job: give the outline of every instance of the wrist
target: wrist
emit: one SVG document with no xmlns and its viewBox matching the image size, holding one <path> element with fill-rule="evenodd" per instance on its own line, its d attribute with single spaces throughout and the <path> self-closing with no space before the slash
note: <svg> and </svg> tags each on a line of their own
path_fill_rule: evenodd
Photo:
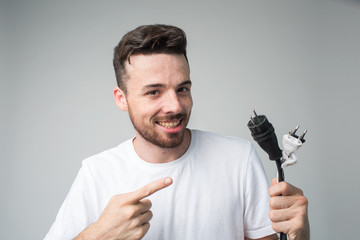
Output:
<svg viewBox="0 0 360 240">
<path fill-rule="evenodd" d="M 94 223 L 90 225 L 81 232 L 74 240 L 102 240 L 103 233 L 102 235 L 101 230 L 101 228 L 99 227 L 97 222 Z"/>
</svg>

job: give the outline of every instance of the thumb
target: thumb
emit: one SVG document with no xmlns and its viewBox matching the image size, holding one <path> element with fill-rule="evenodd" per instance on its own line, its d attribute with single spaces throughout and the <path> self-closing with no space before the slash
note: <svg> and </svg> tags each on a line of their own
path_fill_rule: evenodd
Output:
<svg viewBox="0 0 360 240">
<path fill-rule="evenodd" d="M 273 178 L 271 184 L 272 187 L 273 185 L 277 184 L 277 178 Z"/>
</svg>

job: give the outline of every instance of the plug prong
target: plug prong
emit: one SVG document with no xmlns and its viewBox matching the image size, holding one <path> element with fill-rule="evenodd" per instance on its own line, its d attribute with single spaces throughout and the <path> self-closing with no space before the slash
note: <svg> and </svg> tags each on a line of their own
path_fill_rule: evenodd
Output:
<svg viewBox="0 0 360 240">
<path fill-rule="evenodd" d="M 307 133 L 307 129 L 305 129 L 303 134 L 302 134 L 299 136 L 299 140 L 303 140 L 306 133 Z"/>
<path fill-rule="evenodd" d="M 257 114 L 254 108 L 253 110 L 254 116 L 257 117 L 259 116 Z"/>
<path fill-rule="evenodd" d="M 297 125 L 295 129 L 293 130 L 295 131 L 291 131 L 291 135 L 294 136 L 296 132 L 299 128 L 299 125 Z"/>
<path fill-rule="evenodd" d="M 250 120 L 255 126 L 256 124 L 254 120 L 250 114 Z"/>
</svg>

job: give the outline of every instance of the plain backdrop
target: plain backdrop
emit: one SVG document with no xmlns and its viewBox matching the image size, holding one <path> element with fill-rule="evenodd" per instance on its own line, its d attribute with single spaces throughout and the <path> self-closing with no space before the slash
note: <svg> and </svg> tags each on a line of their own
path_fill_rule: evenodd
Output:
<svg viewBox="0 0 360 240">
<path fill-rule="evenodd" d="M 359 223 L 359 142 L 360 10 L 360 0 L 238 0 L 212 1 L 120 0 L 96 1 L 2 0 L 0 7 L 0 50 L 1 76 L 0 103 L 1 110 L 0 221 L 0 239 L 42 239 L 49 229 L 79 169 L 84 158 L 117 145 L 135 135 L 127 114 L 118 110 L 114 103 L 112 92 L 115 82 L 112 61 L 113 48 L 125 33 L 140 25 L 157 23 L 172 24 L 184 29 L 188 37 L 188 55 L 191 67 L 194 107 L 189 127 L 245 138 L 253 142 L 246 125 L 253 108 L 260 114 L 265 114 L 274 125 L 279 138 L 299 124 L 301 130 L 308 129 L 307 142 L 298 152 L 299 162 L 294 166 L 284 170 L 288 181 L 302 188 L 309 200 L 309 214 L 313 239 L 357 239 Z M 266 170 L 269 180 L 276 175 L 275 164 L 268 160 L 264 152 L 256 145 Z"/>
</svg>

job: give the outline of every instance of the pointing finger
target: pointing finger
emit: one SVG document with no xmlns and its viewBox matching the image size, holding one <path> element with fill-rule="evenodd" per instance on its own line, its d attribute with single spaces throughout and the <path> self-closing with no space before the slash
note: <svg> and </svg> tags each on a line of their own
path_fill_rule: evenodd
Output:
<svg viewBox="0 0 360 240">
<path fill-rule="evenodd" d="M 160 190 L 165 188 L 171 185 L 172 183 L 172 179 L 169 177 L 165 177 L 167 178 L 163 178 L 144 186 L 141 188 L 132 193 L 130 199 L 131 202 L 136 203 L 140 201 L 140 200 L 149 196 Z"/>
</svg>

